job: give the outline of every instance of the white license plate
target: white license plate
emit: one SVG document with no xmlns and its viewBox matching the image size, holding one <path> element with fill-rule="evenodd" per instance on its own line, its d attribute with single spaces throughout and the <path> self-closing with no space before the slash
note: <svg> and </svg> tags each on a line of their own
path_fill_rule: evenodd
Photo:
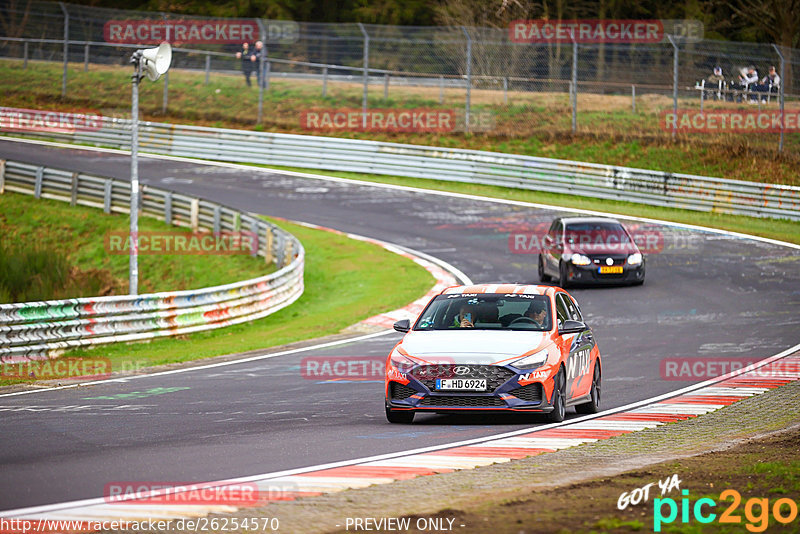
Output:
<svg viewBox="0 0 800 534">
<path fill-rule="evenodd" d="M 487 379 L 454 378 L 456 379 L 436 379 L 436 390 L 451 390 L 474 391 L 486 391 L 487 387 Z"/>
</svg>

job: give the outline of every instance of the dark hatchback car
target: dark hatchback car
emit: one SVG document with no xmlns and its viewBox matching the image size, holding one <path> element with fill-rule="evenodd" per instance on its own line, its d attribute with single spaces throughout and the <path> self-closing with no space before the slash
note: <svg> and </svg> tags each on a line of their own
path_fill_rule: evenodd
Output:
<svg viewBox="0 0 800 534">
<path fill-rule="evenodd" d="M 621 223 L 615 219 L 599 217 L 560 217 L 553 221 L 547 234 L 543 239 L 538 262 L 538 272 L 541 282 L 556 280 L 562 288 L 571 285 L 596 284 L 643 284 L 645 279 L 645 258 L 629 233 Z"/>
</svg>

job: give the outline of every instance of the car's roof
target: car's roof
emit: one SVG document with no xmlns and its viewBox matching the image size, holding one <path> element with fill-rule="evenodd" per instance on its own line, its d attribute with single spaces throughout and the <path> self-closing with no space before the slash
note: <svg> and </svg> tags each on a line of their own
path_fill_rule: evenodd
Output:
<svg viewBox="0 0 800 534">
<path fill-rule="evenodd" d="M 553 294 L 558 288 L 553 286 L 539 285 L 513 284 L 515 283 L 503 284 L 492 283 L 494 284 L 478 284 L 448 287 L 441 294 L 470 294 L 474 293 L 497 294 L 532 294 L 545 295 Z"/>
<path fill-rule="evenodd" d="M 609 222 L 621 224 L 617 219 L 606 217 L 561 217 L 560 220 L 566 224 L 579 223 L 588 223 Z"/>
</svg>

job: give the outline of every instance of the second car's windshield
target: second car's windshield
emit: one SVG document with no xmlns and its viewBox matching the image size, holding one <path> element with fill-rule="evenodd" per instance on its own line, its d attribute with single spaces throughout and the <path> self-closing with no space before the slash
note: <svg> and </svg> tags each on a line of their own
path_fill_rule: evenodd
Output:
<svg viewBox="0 0 800 534">
<path fill-rule="evenodd" d="M 481 329 L 504 330 L 528 330 L 545 331 L 550 330 L 552 324 L 549 297 L 540 295 L 494 294 L 454 294 L 439 296 L 424 310 L 413 330 Z"/>
<path fill-rule="evenodd" d="M 566 241 L 571 244 L 590 245 L 617 246 L 631 242 L 629 236 L 624 228 L 621 224 L 614 222 L 585 222 L 583 223 L 571 223 L 566 227 L 565 234 Z"/>
</svg>

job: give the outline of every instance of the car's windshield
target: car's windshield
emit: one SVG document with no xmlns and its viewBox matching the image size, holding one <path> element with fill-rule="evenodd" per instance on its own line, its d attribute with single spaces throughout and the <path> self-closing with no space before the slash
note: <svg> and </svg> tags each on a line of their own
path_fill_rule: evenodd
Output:
<svg viewBox="0 0 800 534">
<path fill-rule="evenodd" d="M 622 225 L 617 222 L 611 222 L 599 221 L 597 222 L 591 222 L 571 223 L 566 226 L 565 233 L 565 239 L 567 243 L 585 245 L 594 245 L 617 246 L 631 242 L 630 237 Z"/>
<path fill-rule="evenodd" d="M 481 329 L 504 330 L 522 330 L 549 331 L 552 324 L 549 297 L 540 295 L 500 294 L 450 294 L 437 296 L 423 312 L 413 330 Z"/>
</svg>

